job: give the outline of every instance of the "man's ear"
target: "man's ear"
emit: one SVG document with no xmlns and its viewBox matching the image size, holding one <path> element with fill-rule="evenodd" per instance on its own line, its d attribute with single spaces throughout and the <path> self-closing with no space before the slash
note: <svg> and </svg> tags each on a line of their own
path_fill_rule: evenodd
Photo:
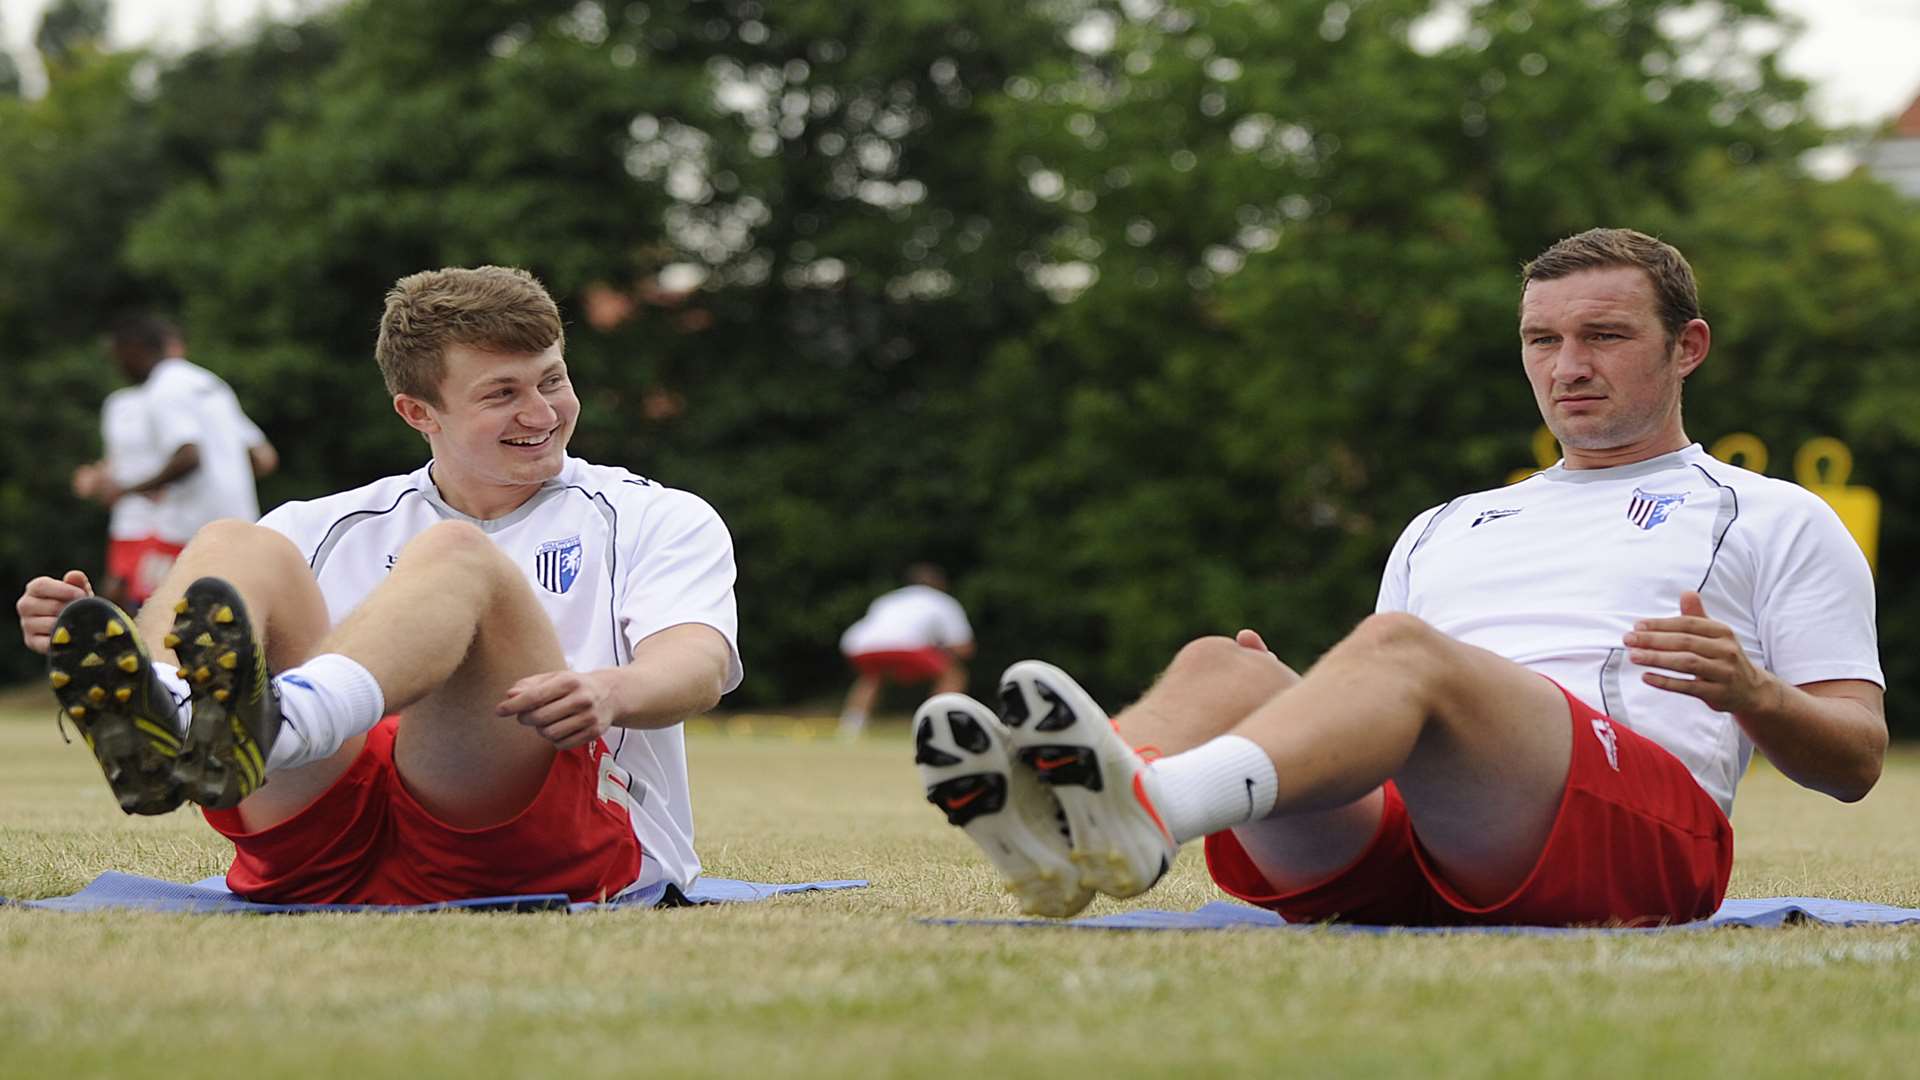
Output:
<svg viewBox="0 0 1920 1080">
<path fill-rule="evenodd" d="M 1686 378 L 1703 363 L 1711 347 L 1711 329 L 1703 319 L 1693 319 L 1683 328 L 1676 341 L 1676 348 L 1681 377 Z"/>
<path fill-rule="evenodd" d="M 411 427 L 423 435 L 439 434 L 441 428 L 434 408 L 423 400 L 406 394 L 396 394 L 393 399 L 393 407 L 396 413 Z"/>
</svg>

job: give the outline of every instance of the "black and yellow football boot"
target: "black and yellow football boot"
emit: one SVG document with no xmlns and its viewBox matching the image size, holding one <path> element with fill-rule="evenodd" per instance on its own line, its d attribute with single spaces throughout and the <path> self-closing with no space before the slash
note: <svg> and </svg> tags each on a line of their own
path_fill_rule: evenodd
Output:
<svg viewBox="0 0 1920 1080">
<path fill-rule="evenodd" d="M 174 650 L 191 694 L 191 719 L 183 747 L 173 764 L 173 776 L 185 798 L 208 808 L 223 809 L 234 806 L 265 783 L 265 762 L 282 723 L 277 694 L 271 684 L 264 648 L 237 590 L 222 578 L 203 577 L 190 584 L 175 608 L 175 621 L 165 644 Z"/>
<path fill-rule="evenodd" d="M 133 620 L 115 604 L 94 595 L 70 603 L 57 618 L 48 653 L 49 681 L 65 718 L 73 722 L 99 763 L 124 813 L 150 815 L 169 813 L 184 798 L 173 772 L 182 747 L 177 701 L 154 672 L 151 657 L 135 629 Z"/>
</svg>

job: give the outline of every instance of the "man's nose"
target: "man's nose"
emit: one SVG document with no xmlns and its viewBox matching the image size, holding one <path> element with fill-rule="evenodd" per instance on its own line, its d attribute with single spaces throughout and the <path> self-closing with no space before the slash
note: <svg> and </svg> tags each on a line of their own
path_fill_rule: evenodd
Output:
<svg viewBox="0 0 1920 1080">
<path fill-rule="evenodd" d="M 557 411 L 544 395 L 536 392 L 524 403 L 520 412 L 520 420 L 529 426 L 542 427 L 550 426 L 558 417 Z"/>
<path fill-rule="evenodd" d="M 1556 352 L 1551 374 L 1555 382 L 1561 384 L 1571 384 L 1590 378 L 1593 371 L 1590 354 L 1586 346 L 1578 342 L 1568 342 Z"/>
</svg>

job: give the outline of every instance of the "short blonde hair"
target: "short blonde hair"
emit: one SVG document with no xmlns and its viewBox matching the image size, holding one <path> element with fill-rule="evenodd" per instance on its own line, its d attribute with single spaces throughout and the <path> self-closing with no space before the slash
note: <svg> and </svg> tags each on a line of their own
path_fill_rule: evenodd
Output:
<svg viewBox="0 0 1920 1080">
<path fill-rule="evenodd" d="M 439 407 L 448 346 L 463 345 L 491 352 L 521 354 L 542 352 L 557 343 L 564 343 L 564 331 L 556 303 L 541 283 L 525 270 L 488 265 L 475 268 L 448 268 L 419 272 L 400 279 L 387 294 L 375 351 L 389 394 L 407 394 Z"/>
</svg>

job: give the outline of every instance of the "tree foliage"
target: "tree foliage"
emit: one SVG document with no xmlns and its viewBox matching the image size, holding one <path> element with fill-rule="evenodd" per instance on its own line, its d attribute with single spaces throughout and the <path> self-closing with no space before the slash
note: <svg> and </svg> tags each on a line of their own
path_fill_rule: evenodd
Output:
<svg viewBox="0 0 1920 1080">
<path fill-rule="evenodd" d="M 983 636 L 982 670 L 1033 652 L 1057 659 L 1115 698 L 1137 692 L 1184 639 L 1253 624 L 1301 667 L 1370 608 L 1380 560 L 1410 514 L 1528 463 L 1535 415 L 1513 345 L 1518 264 L 1555 239 L 1598 222 L 1665 234 L 1694 258 L 1718 344 L 1687 400 L 1696 437 L 1752 430 L 1776 447 L 1776 475 L 1807 436 L 1841 435 L 1888 504 L 1881 587 L 1884 654 L 1897 683 L 1914 687 L 1919 630 L 1900 567 L 1920 477 L 1902 464 L 1919 435 L 1916 208 L 1868 178 L 1813 179 L 1797 163 L 1823 136 L 1755 32 L 1775 21 L 1765 0 L 1348 0 L 1335 4 L 966 0 L 959 2 L 366 0 L 171 61 L 113 54 L 81 59 L 37 101 L 0 100 L 0 325 L 33 393 L 12 409 L 0 561 L 17 579 L 48 568 L 49 551 L 86 551 L 99 524 L 60 492 L 105 380 L 89 336 L 106 310 L 139 300 L 181 310 L 201 358 L 227 374 L 288 459 L 265 501 L 327 491 L 418 464 L 421 443 L 392 417 L 368 355 L 381 294 L 397 276 L 427 266 L 497 262 L 528 266 L 561 298 L 584 410 L 575 450 L 701 492 L 729 521 L 740 554 L 747 704 L 830 697 L 843 685 L 836 633 L 911 560 L 946 563 Z"/>
</svg>

